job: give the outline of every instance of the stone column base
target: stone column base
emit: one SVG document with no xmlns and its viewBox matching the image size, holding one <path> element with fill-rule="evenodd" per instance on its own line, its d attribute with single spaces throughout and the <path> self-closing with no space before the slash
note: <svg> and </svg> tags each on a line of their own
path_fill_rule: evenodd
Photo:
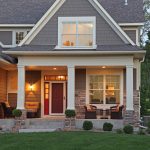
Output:
<svg viewBox="0 0 150 150">
<path fill-rule="evenodd" d="M 124 125 L 128 125 L 129 124 L 133 125 L 134 124 L 133 119 L 134 121 L 134 111 L 130 110 L 126 110 L 124 116 Z"/>
<path fill-rule="evenodd" d="M 25 125 L 25 121 L 27 117 L 26 116 L 26 110 L 21 110 L 22 112 L 22 116 L 20 117 L 15 117 L 14 126 L 12 129 L 12 132 L 17 133 L 15 132 L 19 132 L 19 129 L 25 129 L 26 128 Z"/>
<path fill-rule="evenodd" d="M 75 129 L 75 118 L 65 118 L 65 125 L 64 129 L 67 130 L 71 130 Z"/>
</svg>

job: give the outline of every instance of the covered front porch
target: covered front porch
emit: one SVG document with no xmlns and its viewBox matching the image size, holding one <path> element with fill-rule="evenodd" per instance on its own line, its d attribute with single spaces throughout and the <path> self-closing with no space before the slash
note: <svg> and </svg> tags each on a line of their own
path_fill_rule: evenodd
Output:
<svg viewBox="0 0 150 150">
<path fill-rule="evenodd" d="M 17 68 L 18 72 L 17 77 L 18 87 L 16 97 L 17 95 L 17 103 L 16 105 L 17 109 L 25 110 L 27 112 L 27 116 L 31 118 L 35 117 L 39 117 L 43 118 L 48 117 L 52 118 L 63 117 L 65 116 L 64 113 L 66 109 L 76 110 L 76 119 L 85 119 L 86 111 L 85 106 L 89 108 L 89 105 L 96 106 L 96 119 L 113 119 L 111 116 L 111 106 L 124 106 L 121 112 L 122 116 L 117 119 L 123 119 L 126 121 L 133 121 L 133 117 L 137 121 L 139 118 L 140 109 L 139 111 L 139 97 L 140 75 L 140 61 L 132 56 L 120 56 L 58 56 L 38 56 L 34 57 L 28 56 L 22 56 L 18 58 L 18 64 Z"/>
</svg>

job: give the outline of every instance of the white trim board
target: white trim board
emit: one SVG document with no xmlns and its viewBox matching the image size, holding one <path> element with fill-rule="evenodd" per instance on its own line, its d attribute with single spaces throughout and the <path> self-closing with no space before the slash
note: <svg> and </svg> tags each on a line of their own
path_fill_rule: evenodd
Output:
<svg viewBox="0 0 150 150">
<path fill-rule="evenodd" d="M 56 0 L 54 4 L 50 8 L 38 22 L 33 28 L 31 31 L 24 39 L 19 45 L 20 46 L 24 45 L 25 44 L 30 44 L 30 43 L 34 38 L 41 30 L 52 17 L 57 11 L 62 6 L 66 0 Z M 107 12 L 99 3 L 97 0 L 88 0 L 91 4 L 99 13 L 109 24 L 124 42 L 127 44 L 135 45 L 135 44 L 121 28 Z"/>
<path fill-rule="evenodd" d="M 0 24 L 0 27 L 32 27 L 36 24 Z"/>
<path fill-rule="evenodd" d="M 20 46 L 22 46 L 24 44 L 29 44 L 33 39 L 41 30 L 46 24 L 53 16 L 57 11 L 62 6 L 66 0 L 56 0 L 55 2 L 50 8 L 37 23 L 32 29 L 30 32 L 19 45 Z"/>
<path fill-rule="evenodd" d="M 119 23 L 120 26 L 143 26 L 145 24 L 143 23 Z"/>
<path fill-rule="evenodd" d="M 97 0 L 89 0 L 89 1 L 93 6 L 99 13 L 107 22 L 118 35 L 126 44 L 136 45 L 135 44 L 129 37 L 121 28 L 114 20 L 107 12 L 101 5 Z"/>
</svg>

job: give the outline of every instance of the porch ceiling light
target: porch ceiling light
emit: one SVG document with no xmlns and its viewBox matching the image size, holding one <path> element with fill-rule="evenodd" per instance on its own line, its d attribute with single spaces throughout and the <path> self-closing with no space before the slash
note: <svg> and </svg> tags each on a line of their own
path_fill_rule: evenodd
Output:
<svg viewBox="0 0 150 150">
<path fill-rule="evenodd" d="M 107 68 L 105 67 L 107 66 L 102 66 L 103 69 Z"/>
<path fill-rule="evenodd" d="M 31 84 L 29 85 L 30 91 L 33 91 L 33 84 Z"/>
<path fill-rule="evenodd" d="M 57 70 L 57 68 L 53 68 L 53 70 Z"/>
</svg>

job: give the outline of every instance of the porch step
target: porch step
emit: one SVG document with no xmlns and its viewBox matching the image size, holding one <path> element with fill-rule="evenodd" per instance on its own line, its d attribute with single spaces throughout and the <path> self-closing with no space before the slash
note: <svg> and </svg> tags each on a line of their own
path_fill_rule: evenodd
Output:
<svg viewBox="0 0 150 150">
<path fill-rule="evenodd" d="M 29 129 L 63 129 L 64 127 L 64 120 L 56 120 L 42 119 L 32 119 L 28 120 L 28 122 L 26 128 Z"/>
<path fill-rule="evenodd" d="M 42 132 L 53 132 L 57 130 L 55 129 L 21 129 L 20 128 L 19 133 L 29 133 Z"/>
</svg>

